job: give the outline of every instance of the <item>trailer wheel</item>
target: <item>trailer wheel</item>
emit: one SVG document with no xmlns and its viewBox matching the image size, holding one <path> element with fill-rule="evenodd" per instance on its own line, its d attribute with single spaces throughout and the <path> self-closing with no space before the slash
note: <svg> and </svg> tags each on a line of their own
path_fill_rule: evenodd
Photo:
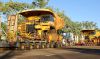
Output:
<svg viewBox="0 0 100 59">
<path fill-rule="evenodd" d="M 39 49 L 40 47 L 41 46 L 37 44 L 36 48 Z"/>
<path fill-rule="evenodd" d="M 33 49 L 33 45 L 31 43 L 30 45 L 30 49 Z"/>
<path fill-rule="evenodd" d="M 50 43 L 46 44 L 46 48 L 50 48 L 50 44 L 48 44 Z"/>
<path fill-rule="evenodd" d="M 25 48 L 24 42 L 23 44 L 22 42 L 20 46 L 21 50 L 24 50 Z"/>
</svg>

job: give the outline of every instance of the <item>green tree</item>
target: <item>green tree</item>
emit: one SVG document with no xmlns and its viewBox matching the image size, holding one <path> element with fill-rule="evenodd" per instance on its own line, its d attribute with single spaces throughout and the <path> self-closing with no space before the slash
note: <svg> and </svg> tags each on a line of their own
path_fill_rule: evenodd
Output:
<svg viewBox="0 0 100 59">
<path fill-rule="evenodd" d="M 12 0 L 8 1 L 10 2 L 3 3 L 1 11 L 4 13 L 2 14 L 10 15 L 11 14 L 15 14 L 20 11 L 26 9 L 30 9 L 35 7 L 31 4 L 20 2 L 15 2 Z"/>
<path fill-rule="evenodd" d="M 0 1 L 0 13 L 2 10 L 3 6 L 3 2 Z"/>
<path fill-rule="evenodd" d="M 82 29 L 88 29 L 86 30 L 96 29 L 97 28 L 96 23 L 87 21 L 83 21 L 85 22 L 81 22 L 81 25 Z"/>
<path fill-rule="evenodd" d="M 49 0 L 33 0 L 32 4 L 37 8 L 38 6 L 38 8 L 42 8 L 46 7 L 47 3 L 48 5 Z"/>
<path fill-rule="evenodd" d="M 13 15 L 18 13 L 20 11 L 27 9 L 33 9 L 35 7 L 31 4 L 20 2 L 15 2 L 12 0 L 8 0 L 10 1 L 3 3 L 5 2 L 0 2 L 0 6 L 2 7 L 0 10 L 1 12 L 7 16 L 9 15 Z M 25 19 L 20 17 L 18 20 L 18 24 L 19 23 L 23 21 Z"/>
<path fill-rule="evenodd" d="M 1 26 L 2 30 L 6 32 L 7 26 L 5 22 L 1 22 Z"/>
</svg>

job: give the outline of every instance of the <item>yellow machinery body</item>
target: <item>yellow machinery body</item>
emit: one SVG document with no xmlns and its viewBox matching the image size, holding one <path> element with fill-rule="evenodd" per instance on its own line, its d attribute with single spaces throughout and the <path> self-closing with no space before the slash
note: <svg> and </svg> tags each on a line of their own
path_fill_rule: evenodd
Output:
<svg viewBox="0 0 100 59">
<path fill-rule="evenodd" d="M 97 45 L 99 44 L 100 46 L 100 30 L 82 30 L 83 35 L 84 33 L 85 38 L 85 42 L 91 42 L 92 44 Z"/>
<path fill-rule="evenodd" d="M 26 40 L 37 43 L 36 46 L 38 43 L 36 42 L 41 42 L 41 43 L 45 42 L 46 44 L 50 44 L 50 43 L 52 44 L 50 45 L 54 44 L 52 43 L 51 42 L 57 43 L 58 42 L 62 42 L 62 36 L 57 33 L 58 31 L 59 30 L 63 28 L 64 26 L 64 21 L 55 13 L 54 13 L 51 11 L 47 9 L 31 9 L 29 10 L 25 10 L 18 13 L 23 16 L 25 20 L 19 24 L 18 25 L 18 31 L 20 38 L 18 39 L 22 41 L 21 42 L 25 41 Z"/>
</svg>

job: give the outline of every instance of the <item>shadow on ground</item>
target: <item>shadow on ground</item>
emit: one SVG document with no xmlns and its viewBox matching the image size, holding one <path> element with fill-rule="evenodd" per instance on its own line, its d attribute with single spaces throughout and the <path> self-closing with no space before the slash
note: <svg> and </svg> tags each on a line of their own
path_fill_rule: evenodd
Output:
<svg viewBox="0 0 100 59">
<path fill-rule="evenodd" d="M 6 51 L 8 51 L 8 52 L 1 56 L 0 55 L 0 59 L 11 59 L 13 57 L 17 55 L 17 56 L 20 55 L 26 51 L 12 49 L 10 49 Z"/>
<path fill-rule="evenodd" d="M 9 50 L 8 52 L 0 57 L 0 59 L 10 59 L 10 57 L 14 56 L 14 52 L 13 54 L 14 50 Z"/>
<path fill-rule="evenodd" d="M 100 49 L 95 49 L 83 48 L 67 48 L 67 50 L 78 52 L 87 54 L 91 54 L 100 55 Z"/>
</svg>

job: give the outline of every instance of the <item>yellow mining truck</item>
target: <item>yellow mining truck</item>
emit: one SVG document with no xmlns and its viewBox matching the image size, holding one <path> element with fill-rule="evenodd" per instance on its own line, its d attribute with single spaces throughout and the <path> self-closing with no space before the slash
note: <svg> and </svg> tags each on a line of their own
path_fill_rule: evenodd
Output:
<svg viewBox="0 0 100 59">
<path fill-rule="evenodd" d="M 92 45 L 90 46 L 95 45 L 100 45 L 100 30 L 82 30 L 82 34 L 83 33 L 86 45 Z"/>
<path fill-rule="evenodd" d="M 17 46 L 22 48 L 23 49 L 28 47 L 29 48 L 37 48 L 52 47 L 60 47 L 62 42 L 62 36 L 58 34 L 58 30 L 62 29 L 64 26 L 64 21 L 55 13 L 54 13 L 51 11 L 47 9 L 27 9 L 29 10 L 24 10 L 18 13 L 19 18 L 21 15 L 24 19 L 24 21 L 19 24 L 18 25 L 16 29 L 17 29 L 17 33 L 18 33 L 17 35 L 17 39 L 16 38 L 12 38 L 15 37 L 16 37 L 16 36 L 13 36 L 15 35 L 16 35 L 16 33 L 13 35 L 11 35 L 14 37 L 11 38 L 10 38 L 11 40 L 10 41 L 14 42 L 18 42 L 21 44 L 17 44 Z M 15 31 L 16 32 L 16 31 L 16 30 L 12 29 Z M 9 38 L 9 35 L 8 36 Z"/>
</svg>

